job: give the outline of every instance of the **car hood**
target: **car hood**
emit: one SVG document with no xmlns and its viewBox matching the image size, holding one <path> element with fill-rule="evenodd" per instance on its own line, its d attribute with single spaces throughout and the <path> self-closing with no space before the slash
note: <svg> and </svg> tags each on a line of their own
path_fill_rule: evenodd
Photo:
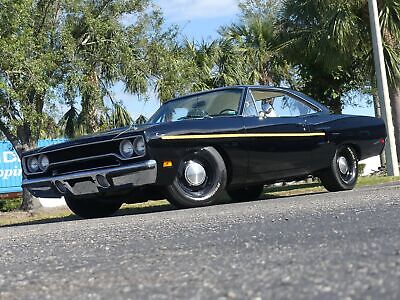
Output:
<svg viewBox="0 0 400 300">
<path fill-rule="evenodd" d="M 114 129 L 102 132 L 73 139 L 60 143 L 40 148 L 30 151 L 24 153 L 25 155 L 33 153 L 38 153 L 52 151 L 84 144 L 100 142 L 104 141 L 108 141 L 123 138 L 126 136 L 137 133 L 138 134 L 142 133 L 146 130 L 157 125 L 155 124 L 145 124 L 141 125 L 135 125 L 128 127 Z"/>
</svg>

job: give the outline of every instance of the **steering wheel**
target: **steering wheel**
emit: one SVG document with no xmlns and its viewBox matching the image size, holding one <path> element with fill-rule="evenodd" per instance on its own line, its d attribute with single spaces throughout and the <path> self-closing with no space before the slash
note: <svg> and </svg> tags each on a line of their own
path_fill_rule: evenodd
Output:
<svg viewBox="0 0 400 300">
<path fill-rule="evenodd" d="M 230 112 L 234 112 L 232 113 L 237 114 L 237 111 L 233 109 L 225 109 L 221 111 L 220 110 L 219 115 L 230 115 Z"/>
<path fill-rule="evenodd" d="M 180 121 L 178 120 L 184 120 L 200 118 L 205 118 L 209 117 L 208 113 L 204 111 L 200 110 L 196 110 L 198 111 L 193 111 L 188 114 L 188 115 L 181 117 L 176 120 Z"/>
</svg>

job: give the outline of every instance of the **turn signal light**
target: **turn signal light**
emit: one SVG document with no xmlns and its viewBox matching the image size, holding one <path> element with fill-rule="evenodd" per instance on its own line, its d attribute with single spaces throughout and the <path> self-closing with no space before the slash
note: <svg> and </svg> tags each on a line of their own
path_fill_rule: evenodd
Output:
<svg viewBox="0 0 400 300">
<path fill-rule="evenodd" d="M 168 168 L 173 167 L 173 165 L 172 161 L 165 161 L 164 160 L 163 165 L 164 168 Z"/>
</svg>

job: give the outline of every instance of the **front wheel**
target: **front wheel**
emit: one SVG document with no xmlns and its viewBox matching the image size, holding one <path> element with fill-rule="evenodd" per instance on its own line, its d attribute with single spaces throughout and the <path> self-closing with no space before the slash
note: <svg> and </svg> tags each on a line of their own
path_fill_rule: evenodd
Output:
<svg viewBox="0 0 400 300">
<path fill-rule="evenodd" d="M 77 215 L 81 217 L 86 219 L 107 217 L 113 215 L 117 211 L 118 211 L 122 204 L 122 202 L 114 200 L 108 199 L 100 199 L 92 198 L 94 199 L 85 198 L 65 197 L 66 202 L 71 211 Z"/>
<path fill-rule="evenodd" d="M 358 176 L 358 162 L 356 154 L 353 148 L 349 146 L 343 146 L 338 148 L 331 162 L 330 168 L 322 171 L 319 177 L 323 185 L 328 191 L 333 192 L 349 190 L 353 190 L 357 182 Z"/>
<path fill-rule="evenodd" d="M 221 195 L 225 189 L 227 181 L 227 173 L 225 164 L 223 159 L 217 150 L 212 147 L 206 147 L 192 153 L 183 158 L 177 171 L 177 174 L 172 184 L 167 187 L 167 198 L 170 203 L 180 208 L 190 208 L 218 204 L 221 199 Z"/>
</svg>

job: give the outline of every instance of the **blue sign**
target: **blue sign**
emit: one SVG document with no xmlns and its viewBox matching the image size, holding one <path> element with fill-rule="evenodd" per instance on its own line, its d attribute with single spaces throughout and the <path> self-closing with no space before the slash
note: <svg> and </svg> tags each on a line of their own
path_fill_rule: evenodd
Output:
<svg viewBox="0 0 400 300">
<path fill-rule="evenodd" d="M 21 192 L 22 174 L 21 164 L 20 160 L 18 156 L 14 150 L 10 142 L 6 141 L 0 141 L 0 194 L 7 193 L 17 192 Z M 37 146 L 42 147 L 63 142 L 66 141 L 63 139 L 58 139 L 54 140 L 40 140 Z"/>
</svg>

